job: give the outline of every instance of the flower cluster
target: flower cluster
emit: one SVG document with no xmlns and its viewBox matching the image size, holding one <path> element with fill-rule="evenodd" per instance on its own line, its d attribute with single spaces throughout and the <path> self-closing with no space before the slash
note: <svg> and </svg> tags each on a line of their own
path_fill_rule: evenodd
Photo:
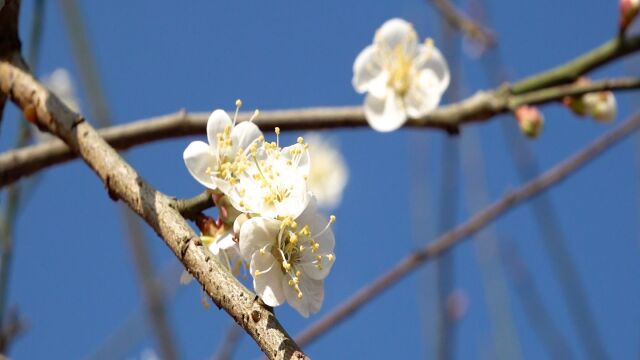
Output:
<svg viewBox="0 0 640 360">
<path fill-rule="evenodd" d="M 309 187 L 310 164 L 309 147 L 300 136 L 292 146 L 281 147 L 279 140 L 280 128 L 275 128 L 276 142 L 267 142 L 259 128 L 252 122 L 258 111 L 251 120 L 235 124 L 241 102 L 237 100 L 236 111 L 233 121 L 222 109 L 212 112 L 207 124 L 208 144 L 200 141 L 192 142 L 185 150 L 183 155 L 186 166 L 193 177 L 204 186 L 214 191 L 216 203 L 221 213 L 216 230 L 211 230 L 203 236 L 203 241 L 214 255 L 230 269 L 242 261 L 248 264 L 255 291 L 268 306 L 278 306 L 286 301 L 301 314 L 306 317 L 320 310 L 324 296 L 323 283 L 335 260 L 334 248 L 335 240 L 331 225 L 335 220 L 334 215 L 327 219 L 318 213 L 315 197 Z"/>
<path fill-rule="evenodd" d="M 431 39 L 426 39 L 425 43 L 418 43 L 418 37 L 412 25 L 405 20 L 394 18 L 384 23 L 375 34 L 373 44 L 365 48 L 357 57 L 354 63 L 352 84 L 358 93 L 367 93 L 364 107 L 365 115 L 371 127 L 378 131 L 385 132 L 396 130 L 404 124 L 408 117 L 417 118 L 425 115 L 437 107 L 450 81 L 449 69 L 446 61 Z"/>
</svg>

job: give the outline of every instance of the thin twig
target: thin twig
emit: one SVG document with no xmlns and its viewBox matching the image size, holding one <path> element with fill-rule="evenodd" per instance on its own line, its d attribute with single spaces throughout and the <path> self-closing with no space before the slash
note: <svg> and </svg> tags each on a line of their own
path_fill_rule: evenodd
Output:
<svg viewBox="0 0 640 360">
<path fill-rule="evenodd" d="M 410 127 L 427 127 L 446 128 L 452 131 L 460 125 L 468 123 L 487 120 L 498 114 L 509 112 L 523 104 L 525 98 L 528 104 L 543 104 L 559 100 L 568 95 L 573 96 L 600 90 L 628 90 L 640 88 L 640 80 L 635 78 L 622 78 L 594 82 L 590 84 L 579 84 L 565 85 L 544 89 L 521 96 L 511 96 L 506 88 L 492 91 L 481 91 L 463 101 L 436 109 L 422 119 L 410 119 L 406 125 Z M 181 111 L 176 113 L 137 121 L 127 124 L 102 129 L 98 132 L 114 149 L 123 150 L 144 143 L 183 136 L 204 134 L 209 113 L 195 113 L 191 114 Z M 362 108 L 358 107 L 336 107 L 267 111 L 263 111 L 255 122 L 264 130 L 271 130 L 277 126 L 284 130 L 292 130 L 353 127 L 368 127 Z M 44 168 L 70 160 L 76 157 L 62 141 L 53 140 L 48 142 L 0 154 L 0 187 L 13 182 L 21 177 L 29 175 Z M 247 121 L 253 113 L 239 113 L 238 121 Z"/>
<path fill-rule="evenodd" d="M 204 192 L 191 198 L 187 199 L 180 199 L 174 200 L 173 207 L 185 218 L 191 220 L 195 220 L 196 216 L 206 209 L 216 206 L 213 200 L 212 194 L 209 190 L 205 190 Z"/>
<path fill-rule="evenodd" d="M 505 213 L 516 205 L 528 200 L 562 181 L 616 143 L 624 138 L 640 126 L 640 114 L 636 114 L 620 126 L 597 139 L 591 144 L 538 177 L 506 195 L 470 218 L 464 223 L 439 237 L 424 248 L 416 251 L 403 259 L 389 271 L 361 289 L 351 297 L 319 320 L 303 331 L 296 339 L 301 346 L 308 344 L 354 313 L 364 305 L 424 262 L 444 253 L 460 242 L 481 229 L 489 223 Z"/>
<path fill-rule="evenodd" d="M 149 184 L 105 142 L 95 129 L 81 117 L 69 109 L 18 64 L 0 61 L 0 92 L 8 95 L 12 101 L 22 109 L 28 108 L 33 110 L 38 126 L 45 128 L 60 138 L 91 167 L 105 185 L 111 198 L 123 200 L 126 204 L 147 222 L 166 243 L 194 277 L 200 282 L 212 301 L 232 316 L 252 337 L 266 355 L 273 359 L 306 358 L 304 354 L 279 323 L 271 310 L 263 304 L 216 261 L 210 258 L 202 248 L 203 244 L 193 230 L 173 207 L 171 198 L 155 189 Z"/>
<path fill-rule="evenodd" d="M 469 38 L 477 42 L 486 48 L 489 48 L 495 46 L 496 41 L 494 33 L 484 26 L 478 23 L 458 10 L 449 0 L 431 0 L 431 2 L 447 22 L 454 28 L 459 30 Z"/>
</svg>

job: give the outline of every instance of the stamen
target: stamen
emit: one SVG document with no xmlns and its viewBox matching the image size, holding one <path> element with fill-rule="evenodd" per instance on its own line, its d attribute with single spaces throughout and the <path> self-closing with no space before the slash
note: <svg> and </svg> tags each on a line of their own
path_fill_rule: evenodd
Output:
<svg viewBox="0 0 640 360">
<path fill-rule="evenodd" d="M 257 118 L 259 116 L 260 112 L 258 109 L 256 109 L 253 114 L 249 120 L 249 122 L 253 122 L 253 120 Z"/>
<path fill-rule="evenodd" d="M 336 219 L 335 215 L 331 215 L 327 224 L 319 233 L 310 236 L 316 238 L 317 238 L 322 235 L 325 231 L 327 231 L 330 227 L 336 220 Z"/>
<path fill-rule="evenodd" d="M 237 99 L 235 103 L 236 107 L 236 108 L 233 120 L 233 126 L 235 126 L 239 110 L 242 105 L 242 101 L 239 99 Z"/>
<path fill-rule="evenodd" d="M 279 127 L 275 127 L 276 141 L 276 146 L 279 147 L 279 141 L 280 129 Z"/>
</svg>

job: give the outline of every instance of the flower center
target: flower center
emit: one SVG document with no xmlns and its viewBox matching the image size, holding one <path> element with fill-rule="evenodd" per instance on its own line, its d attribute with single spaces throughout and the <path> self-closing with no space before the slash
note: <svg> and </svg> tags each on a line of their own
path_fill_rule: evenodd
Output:
<svg viewBox="0 0 640 360">
<path fill-rule="evenodd" d="M 406 53 L 404 45 L 400 44 L 394 48 L 394 49 L 391 53 L 391 58 L 388 64 L 389 77 L 387 85 L 393 89 L 398 95 L 403 96 L 408 92 L 411 84 L 411 78 L 414 71 L 412 61 Z"/>
<path fill-rule="evenodd" d="M 271 248 L 271 254 L 275 257 L 279 264 L 282 271 L 290 277 L 288 283 L 297 293 L 298 298 L 302 298 L 303 294 L 299 286 L 301 271 L 297 268 L 304 256 L 310 253 L 315 254 L 319 252 L 320 248 L 320 244 L 315 240 L 330 228 L 331 224 L 335 221 L 335 216 L 332 215 L 327 225 L 318 234 L 312 234 L 310 226 L 306 224 L 300 227 L 292 217 L 286 217 L 282 219 L 277 241 L 277 246 Z M 311 263 L 319 270 L 323 270 L 324 262 L 332 262 L 335 258 L 333 254 L 317 254 Z"/>
</svg>

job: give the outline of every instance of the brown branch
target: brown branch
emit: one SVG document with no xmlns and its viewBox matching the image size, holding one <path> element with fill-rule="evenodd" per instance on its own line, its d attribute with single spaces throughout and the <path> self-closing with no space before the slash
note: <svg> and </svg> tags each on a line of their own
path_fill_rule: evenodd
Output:
<svg viewBox="0 0 640 360">
<path fill-rule="evenodd" d="M 403 259 L 389 271 L 361 289 L 351 297 L 305 330 L 296 338 L 300 345 L 308 344 L 354 313 L 371 300 L 423 263 L 444 253 L 460 242 L 481 229 L 517 205 L 556 185 L 616 143 L 624 138 L 640 126 L 640 114 L 636 114 L 620 126 L 597 139 L 591 144 L 538 177 L 516 189 L 474 215 L 462 224 L 441 236 L 422 249 L 416 251 Z"/>
<path fill-rule="evenodd" d="M 491 30 L 471 19 L 460 11 L 448 0 L 432 0 L 430 1 L 443 17 L 452 27 L 461 31 L 467 37 L 487 48 L 495 46 L 496 42 L 495 35 Z"/>
<path fill-rule="evenodd" d="M 507 88 L 490 91 L 481 91 L 461 102 L 439 108 L 422 119 L 410 119 L 406 125 L 412 127 L 431 127 L 452 129 L 459 125 L 488 119 L 496 115 L 508 112 L 525 103 L 535 105 L 561 100 L 565 96 L 573 96 L 600 90 L 627 90 L 640 88 L 640 80 L 633 78 L 621 78 L 593 82 L 585 85 L 581 84 L 562 85 L 517 96 L 509 95 Z M 205 133 L 209 113 L 198 113 L 188 114 L 184 110 L 176 113 L 137 121 L 127 124 L 107 128 L 97 131 L 115 149 L 123 150 L 143 143 L 189 135 L 200 135 Z M 284 130 L 295 130 L 352 127 L 368 127 L 362 108 L 356 107 L 336 107 L 267 111 L 261 112 L 259 119 L 255 121 L 263 130 L 271 130 L 277 126 Z M 0 155 L 0 187 L 11 183 L 23 176 L 29 175 L 44 168 L 73 159 L 75 156 L 64 143 L 58 140 L 48 142 L 6 152 Z M 253 113 L 239 113 L 239 121 L 247 121 Z"/>
<path fill-rule="evenodd" d="M 172 206 L 173 200 L 150 185 L 106 143 L 94 128 L 80 116 L 68 109 L 58 98 L 51 94 L 26 71 L 13 63 L 2 61 L 0 65 L 0 92 L 8 95 L 12 101 L 22 109 L 32 108 L 38 126 L 45 128 L 61 139 L 88 164 L 103 182 L 111 199 L 121 199 L 153 228 L 190 272 L 201 284 L 214 303 L 225 310 L 255 341 L 270 359 L 302 358 L 306 357 L 278 322 L 271 309 L 264 305 L 215 260 L 206 255 L 199 238 L 176 210 Z"/>
</svg>

